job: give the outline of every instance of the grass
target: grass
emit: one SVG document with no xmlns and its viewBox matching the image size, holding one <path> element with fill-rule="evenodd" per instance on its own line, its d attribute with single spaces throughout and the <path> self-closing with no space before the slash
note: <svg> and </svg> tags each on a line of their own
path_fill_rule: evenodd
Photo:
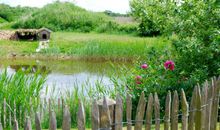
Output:
<svg viewBox="0 0 220 130">
<path fill-rule="evenodd" d="M 61 32 L 53 32 L 52 37 L 50 41 L 50 48 L 46 49 L 39 53 L 34 52 L 38 46 L 38 42 L 36 41 L 33 42 L 29 41 L 12 41 L 0 40 L 0 49 L 1 47 L 0 53 L 2 57 L 8 56 L 12 53 L 16 53 L 19 56 L 24 56 L 31 57 L 40 56 L 44 57 L 45 55 L 53 57 L 53 56 L 62 57 L 87 57 L 92 58 L 115 59 L 129 59 L 133 58 L 146 56 L 148 51 L 153 47 L 160 50 L 166 48 L 170 48 L 170 42 L 162 37 L 142 38 L 130 35 L 119 35 L 107 34 L 85 33 Z"/>
</svg>

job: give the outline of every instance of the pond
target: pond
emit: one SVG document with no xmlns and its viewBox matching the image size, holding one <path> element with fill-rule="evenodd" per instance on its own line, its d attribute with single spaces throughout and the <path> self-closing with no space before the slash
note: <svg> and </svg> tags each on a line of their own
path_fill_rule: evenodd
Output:
<svg viewBox="0 0 220 130">
<path fill-rule="evenodd" d="M 14 73 L 20 69 L 25 70 L 29 69 L 31 66 L 31 72 L 34 72 L 39 71 L 42 73 L 46 73 L 48 74 L 44 89 L 45 92 L 48 87 L 47 91 L 69 91 L 75 87 L 78 86 L 78 87 L 87 85 L 92 86 L 96 85 L 96 83 L 100 83 L 105 86 L 109 86 L 113 85 L 111 81 L 110 80 L 110 76 L 114 73 L 120 73 L 118 68 L 122 66 L 131 67 L 132 64 L 127 62 L 108 62 L 100 61 L 66 60 L 31 60 L 23 59 L 21 60 L 1 60 L 0 63 L 0 71 L 3 71 L 6 67 L 9 74 L 13 74 Z"/>
</svg>

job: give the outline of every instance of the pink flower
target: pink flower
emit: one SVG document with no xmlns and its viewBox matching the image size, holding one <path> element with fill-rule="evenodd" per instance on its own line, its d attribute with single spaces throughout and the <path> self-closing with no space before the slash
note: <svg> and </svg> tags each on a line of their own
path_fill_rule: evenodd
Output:
<svg viewBox="0 0 220 130">
<path fill-rule="evenodd" d="M 141 81 L 142 77 L 138 75 L 138 77 L 137 75 L 135 79 L 136 83 L 137 84 L 141 84 L 142 82 Z"/>
<path fill-rule="evenodd" d="M 136 80 L 138 80 L 142 79 L 142 77 L 138 75 L 137 77 L 136 75 Z"/>
<path fill-rule="evenodd" d="M 167 60 L 164 64 L 164 66 L 165 68 L 170 70 L 173 71 L 175 67 L 175 65 L 173 61 L 171 60 Z"/>
<path fill-rule="evenodd" d="M 142 82 L 140 81 L 136 81 L 136 84 L 142 84 Z"/>
<path fill-rule="evenodd" d="M 141 67 L 143 69 L 147 69 L 148 67 L 148 65 L 146 64 L 142 64 Z"/>
</svg>

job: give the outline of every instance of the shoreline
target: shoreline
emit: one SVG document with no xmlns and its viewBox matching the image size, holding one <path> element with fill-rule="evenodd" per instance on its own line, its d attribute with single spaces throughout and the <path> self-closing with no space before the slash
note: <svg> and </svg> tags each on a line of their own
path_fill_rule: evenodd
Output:
<svg viewBox="0 0 220 130">
<path fill-rule="evenodd" d="M 115 62 L 129 62 L 129 63 L 133 62 L 138 58 L 130 57 L 114 57 L 98 56 L 75 56 L 61 55 L 63 54 L 57 55 L 45 55 L 41 54 L 33 55 L 29 55 L 21 54 L 23 55 L 18 54 L 14 55 L 14 56 L 10 54 L 11 55 L 5 56 L 0 56 L 0 60 L 51 60 L 49 61 L 54 60 L 63 61 L 68 60 L 72 60 L 87 61 L 104 62 L 108 61 Z"/>
</svg>

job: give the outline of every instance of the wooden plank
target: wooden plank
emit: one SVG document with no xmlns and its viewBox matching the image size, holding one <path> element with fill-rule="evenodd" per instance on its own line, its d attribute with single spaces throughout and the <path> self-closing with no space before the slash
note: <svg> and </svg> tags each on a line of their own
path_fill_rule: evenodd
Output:
<svg viewBox="0 0 220 130">
<path fill-rule="evenodd" d="M 31 121 L 29 117 L 26 117 L 25 125 L 24 126 L 24 130 L 32 130 L 32 128 Z"/>
<path fill-rule="evenodd" d="M 172 104 L 171 119 L 171 130 L 178 130 L 178 114 L 179 104 L 179 100 L 177 90 L 176 92 L 175 90 Z"/>
<path fill-rule="evenodd" d="M 0 130 L 3 130 L 2 123 L 0 123 Z"/>
<path fill-rule="evenodd" d="M 103 102 L 103 106 L 101 107 L 100 116 L 101 116 L 100 119 L 100 129 L 111 129 L 111 124 L 112 122 L 110 117 L 110 113 L 107 101 L 107 99 L 108 98 L 104 97 Z"/>
<path fill-rule="evenodd" d="M 187 130 L 188 128 L 188 116 L 189 112 L 188 114 L 189 110 L 188 111 L 189 108 L 185 94 L 184 90 L 182 88 L 181 93 L 181 100 L 182 114 L 182 130 Z"/>
<path fill-rule="evenodd" d="M 91 118 L 92 124 L 91 123 L 92 127 L 92 130 L 98 130 L 99 128 L 100 123 L 99 118 L 99 110 L 98 105 L 96 101 L 97 100 L 94 100 L 92 106 L 91 114 Z"/>
<path fill-rule="evenodd" d="M 146 104 L 144 92 L 141 93 L 143 94 L 141 94 L 137 108 L 135 121 L 136 121 L 134 129 L 137 130 L 141 130 L 142 129 L 143 121 L 145 110 Z"/>
<path fill-rule="evenodd" d="M 131 123 L 132 115 L 132 100 L 130 95 L 128 94 L 127 93 L 126 104 L 126 112 L 127 126 L 127 130 L 132 130 L 132 121 Z"/>
<path fill-rule="evenodd" d="M 193 92 L 190 104 L 189 112 L 190 110 L 189 115 L 189 117 L 188 130 L 194 130 L 194 121 L 195 115 L 196 101 L 196 90 L 197 92 L 196 88 L 197 87 L 195 87 Z"/>
<path fill-rule="evenodd" d="M 50 117 L 49 130 L 56 130 L 57 129 L 57 125 L 56 114 L 54 111 L 51 111 Z"/>
<path fill-rule="evenodd" d="M 160 130 L 160 106 L 159 99 L 157 93 L 155 93 L 154 96 L 154 105 L 155 119 L 155 130 Z"/>
<path fill-rule="evenodd" d="M 212 87 L 213 85 L 214 89 L 213 98 L 212 108 L 211 119 L 212 119 L 211 124 L 211 130 L 216 130 L 217 128 L 217 122 L 218 114 L 219 100 L 219 92 L 220 84 L 217 80 L 215 76 L 213 79 Z"/>
<path fill-rule="evenodd" d="M 202 102 L 201 104 L 201 96 L 200 87 L 199 86 L 195 86 L 197 87 L 196 91 L 197 89 L 196 98 L 196 105 L 195 120 L 195 129 L 197 130 L 201 130 L 202 126 L 201 128 L 202 124 L 202 112 L 201 108 L 202 110 L 201 106 Z"/>
<path fill-rule="evenodd" d="M 85 113 L 83 104 L 79 99 L 79 104 L 77 116 L 77 125 L 78 127 L 77 126 L 78 130 L 85 130 Z"/>
<path fill-rule="evenodd" d="M 202 107 L 203 105 L 202 110 L 202 128 L 200 129 L 205 130 L 207 129 L 205 128 L 207 124 L 206 123 L 206 116 L 207 118 L 206 112 L 208 107 L 207 103 L 208 104 L 207 100 L 208 98 L 208 82 L 206 81 L 203 86 L 201 95 L 203 96 L 201 96 L 202 100 Z"/>
<path fill-rule="evenodd" d="M 205 130 L 210 130 L 211 117 L 212 105 L 213 94 L 214 90 L 212 86 L 209 86 L 208 88 L 208 92 L 207 103 L 208 103 L 206 111 L 206 121 Z"/>
<path fill-rule="evenodd" d="M 153 99 L 154 101 L 153 96 L 150 92 L 149 98 L 148 96 L 148 101 L 146 113 L 146 123 L 145 130 L 151 130 L 152 117 L 153 109 Z"/>
<path fill-rule="evenodd" d="M 19 130 L 18 123 L 16 119 L 15 118 L 13 126 L 13 130 Z"/>
<path fill-rule="evenodd" d="M 62 126 L 62 130 L 70 130 L 71 128 L 71 117 L 69 109 L 67 105 L 66 105 L 64 109 L 63 118 Z"/>
<path fill-rule="evenodd" d="M 123 119 L 123 102 L 121 96 L 118 94 L 116 98 L 115 114 L 115 130 L 122 130 L 123 124 L 122 125 Z"/>
<path fill-rule="evenodd" d="M 169 91 L 166 97 L 165 109 L 164 124 L 164 130 L 169 130 L 170 128 L 170 122 L 171 108 L 171 92 Z"/>
<path fill-rule="evenodd" d="M 36 130 L 41 130 L 41 126 L 40 115 L 37 111 L 35 114 L 35 126 Z"/>
</svg>

